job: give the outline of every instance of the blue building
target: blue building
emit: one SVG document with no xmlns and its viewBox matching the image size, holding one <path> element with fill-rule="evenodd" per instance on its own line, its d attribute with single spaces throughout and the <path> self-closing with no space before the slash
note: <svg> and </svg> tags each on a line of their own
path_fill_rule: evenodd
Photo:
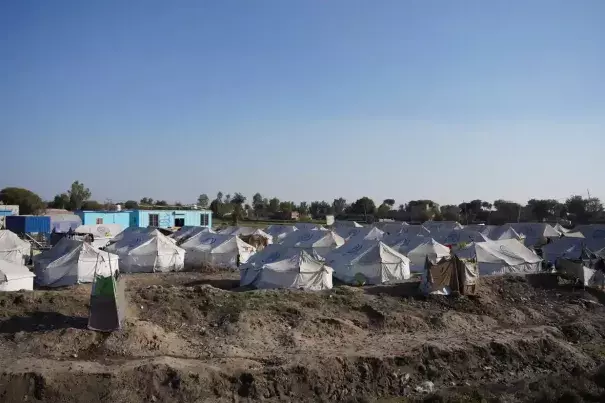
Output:
<svg viewBox="0 0 605 403">
<path fill-rule="evenodd" d="M 131 211 L 79 211 L 76 213 L 81 219 L 83 225 L 106 224 L 119 224 L 126 228 L 130 226 L 130 219 Z"/>
<path fill-rule="evenodd" d="M 212 225 L 212 212 L 208 210 L 134 210 L 130 211 L 81 211 L 77 213 L 84 225 L 95 224 L 121 224 L 124 228 L 129 227 L 146 227 L 150 226 L 154 227 L 163 228 L 189 226 L 205 226 L 210 228 Z"/>
</svg>

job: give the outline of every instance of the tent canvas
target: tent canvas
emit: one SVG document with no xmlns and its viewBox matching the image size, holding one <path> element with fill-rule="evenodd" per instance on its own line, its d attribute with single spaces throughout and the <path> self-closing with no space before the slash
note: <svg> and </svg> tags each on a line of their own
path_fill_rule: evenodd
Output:
<svg viewBox="0 0 605 403">
<path fill-rule="evenodd" d="M 278 242 L 286 236 L 292 232 L 297 231 L 296 227 L 292 225 L 270 225 L 264 229 L 264 232 L 272 236 L 274 241 L 274 242 Z"/>
<path fill-rule="evenodd" d="M 378 240 L 382 239 L 384 235 L 383 231 L 377 228 L 373 227 L 341 227 L 334 230 L 337 234 L 347 241 L 354 239 L 357 241 L 366 240 Z"/>
<path fill-rule="evenodd" d="M 398 250 L 410 259 L 410 271 L 419 273 L 423 272 L 426 258 L 428 258 L 432 263 L 436 263 L 443 258 L 450 256 L 450 249 L 434 240 L 433 238 L 423 237 L 416 237 L 418 238 L 413 238 L 409 244 L 400 246 Z"/>
<path fill-rule="evenodd" d="M 8 230 L 0 230 L 0 259 L 19 264 L 25 264 L 30 255 L 31 251 L 31 247 L 30 243 L 21 239 L 14 233 Z"/>
<path fill-rule="evenodd" d="M 114 236 L 114 238 L 110 241 L 114 242 L 118 242 L 130 237 L 138 237 L 154 233 L 158 230 L 156 228 L 148 227 L 128 227 L 121 232 Z"/>
<path fill-rule="evenodd" d="M 84 241 L 63 238 L 52 248 L 34 257 L 34 271 L 36 275 L 36 283 L 42 286 L 57 287 L 92 282 L 95 272 L 105 276 L 111 276 L 119 270 L 119 256 L 98 250 Z"/>
<path fill-rule="evenodd" d="M 280 244 L 287 247 L 293 247 L 306 249 L 308 253 L 324 257 L 334 249 L 341 246 L 345 243 L 344 239 L 333 231 L 301 230 L 290 234 L 281 241 Z"/>
<path fill-rule="evenodd" d="M 514 228 L 510 227 L 507 228 L 500 232 L 491 240 L 502 240 L 509 239 L 522 240 L 523 238 Z"/>
<path fill-rule="evenodd" d="M 169 236 L 171 238 L 175 240 L 177 245 L 179 245 L 184 242 L 188 239 L 199 233 L 215 233 L 213 230 L 207 227 L 199 226 L 183 226 L 177 231 Z"/>
<path fill-rule="evenodd" d="M 96 224 L 92 225 L 80 225 L 73 231 L 77 234 L 91 234 L 94 238 L 92 245 L 93 247 L 100 248 L 104 247 L 117 235 L 122 232 L 124 228 L 121 224 Z"/>
<path fill-rule="evenodd" d="M 218 234 L 225 235 L 240 235 L 247 236 L 251 235 L 255 232 L 257 228 L 252 227 L 238 226 L 230 226 L 218 231 Z"/>
<path fill-rule="evenodd" d="M 144 234 L 134 237 L 127 237 L 116 243 L 107 247 L 106 250 L 119 255 L 120 269 L 126 273 L 149 272 L 159 272 L 178 271 L 183 269 L 185 250 L 177 246 L 174 241 L 157 230 L 149 234 Z"/>
<path fill-rule="evenodd" d="M 480 242 L 474 243 L 480 274 L 482 275 L 524 274 L 539 272 L 540 271 L 542 259 L 518 241 L 511 239 L 494 241 Z"/>
<path fill-rule="evenodd" d="M 506 231 L 507 228 L 513 228 L 521 237 L 525 237 L 524 244 L 529 247 L 536 246 L 540 246 L 546 244 L 548 238 L 559 238 L 561 234 L 550 225 L 545 223 L 510 223 L 502 226 L 501 231 L 495 239 L 499 239 L 500 234 Z"/>
<path fill-rule="evenodd" d="M 369 284 L 398 283 L 410 278 L 410 259 L 391 248 L 381 241 L 375 240 L 362 240 L 358 242 L 348 242 L 343 246 L 333 251 L 326 256 L 326 261 L 334 270 L 334 276 L 346 283 L 355 283 L 361 277 Z"/>
<path fill-rule="evenodd" d="M 564 236 L 542 247 L 542 252 L 544 260 L 551 263 L 555 263 L 558 258 L 565 258 L 575 260 L 579 259 L 587 253 L 584 252 L 594 253 L 601 249 L 605 248 L 605 239 L 589 239 Z"/>
<path fill-rule="evenodd" d="M 191 238 L 181 245 L 185 252 L 185 265 L 189 268 L 207 265 L 229 268 L 237 268 L 239 263 L 246 263 L 250 257 L 256 252 L 256 248 L 246 243 L 237 236 L 231 235 L 200 233 Z"/>
<path fill-rule="evenodd" d="M 10 291 L 29 290 L 33 290 L 33 282 L 35 275 L 25 266 L 21 264 L 0 259 L 0 291 Z"/>
<path fill-rule="evenodd" d="M 463 229 L 463 226 L 459 223 L 455 221 L 425 221 L 422 225 L 432 233 L 437 232 L 446 232 L 448 233 L 454 230 L 458 230 Z"/>
<path fill-rule="evenodd" d="M 311 255 L 303 249 L 295 248 L 289 248 L 278 245 L 271 245 L 263 250 L 263 259 L 256 259 L 255 263 L 243 265 L 240 269 L 240 286 L 251 286 L 262 289 L 283 288 L 291 288 L 315 291 L 332 289 L 332 269 L 322 261 Z"/>
<path fill-rule="evenodd" d="M 569 232 L 569 230 L 561 225 L 561 224 L 557 223 L 552 227 L 560 233 L 563 234 Z"/>
<path fill-rule="evenodd" d="M 586 239 L 605 239 L 605 224 L 591 224 L 587 225 L 582 225 L 577 227 L 572 230 L 572 232 L 579 232 L 583 234 Z"/>
<path fill-rule="evenodd" d="M 442 239 L 439 237 L 435 238 L 433 235 L 432 237 L 437 240 L 441 243 L 445 245 L 454 245 L 462 243 L 481 242 L 489 240 L 487 236 L 477 231 L 470 230 L 466 229 L 461 229 L 459 230 L 454 230 L 447 234 Z"/>
</svg>

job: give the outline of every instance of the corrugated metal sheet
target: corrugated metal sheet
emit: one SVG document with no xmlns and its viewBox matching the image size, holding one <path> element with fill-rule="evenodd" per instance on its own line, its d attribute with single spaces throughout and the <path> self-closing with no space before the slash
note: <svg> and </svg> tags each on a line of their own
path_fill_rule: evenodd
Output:
<svg viewBox="0 0 605 403">
<path fill-rule="evenodd" d="M 1 210 L 0 208 L 0 216 L 6 216 L 13 215 L 13 214 L 12 210 Z"/>
<path fill-rule="evenodd" d="M 6 228 L 11 231 L 17 233 L 51 233 L 51 219 L 47 216 L 6 216 Z"/>
</svg>

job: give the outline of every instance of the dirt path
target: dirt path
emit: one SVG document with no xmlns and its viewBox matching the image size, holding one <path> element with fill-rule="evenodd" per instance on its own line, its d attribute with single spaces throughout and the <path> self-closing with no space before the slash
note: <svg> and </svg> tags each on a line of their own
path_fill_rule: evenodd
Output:
<svg viewBox="0 0 605 403">
<path fill-rule="evenodd" d="M 3 318 L 0 322 L 0 400 L 5 401 L 102 401 L 125 402 L 156 401 L 246 401 L 251 400 L 286 401 L 397 401 L 392 399 L 452 401 L 554 401 L 571 396 L 576 401 L 605 401 L 605 370 L 598 370 L 605 357 L 605 313 L 603 293 L 558 285 L 549 277 L 483 279 L 478 297 L 414 297 L 415 284 L 359 288 L 340 286 L 329 292 L 311 293 L 290 290 L 248 291 L 237 289 L 237 273 L 176 273 L 129 276 L 125 279 L 130 310 L 124 330 L 106 336 L 86 329 L 88 285 L 59 290 L 0 294 Z"/>
</svg>

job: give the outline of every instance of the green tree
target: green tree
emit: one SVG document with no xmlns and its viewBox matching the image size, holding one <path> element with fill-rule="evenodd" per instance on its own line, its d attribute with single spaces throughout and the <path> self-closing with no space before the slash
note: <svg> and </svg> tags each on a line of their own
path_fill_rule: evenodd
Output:
<svg viewBox="0 0 605 403">
<path fill-rule="evenodd" d="M 45 209 L 45 204 L 39 196 L 27 189 L 14 187 L 8 187 L 0 190 L 0 201 L 7 205 L 19 205 L 20 214 L 28 215 L 29 214 L 38 214 Z"/>
<path fill-rule="evenodd" d="M 84 201 L 90 199 L 91 195 L 89 188 L 85 187 L 83 183 L 78 182 L 80 181 L 74 181 L 71 186 L 67 193 L 69 197 L 70 201 L 70 208 L 74 210 L 80 210 Z"/>
<path fill-rule="evenodd" d="M 588 223 L 598 221 L 603 213 L 603 206 L 601 202 L 598 198 L 587 198 L 585 199 L 578 195 L 574 195 L 567 199 L 565 203 L 565 209 L 572 220 L 577 223 Z"/>
<path fill-rule="evenodd" d="M 332 204 L 333 210 L 335 215 L 340 215 L 344 213 L 347 207 L 347 203 L 345 199 L 341 197 L 337 199 L 334 199 Z"/>
<path fill-rule="evenodd" d="M 198 202 L 199 207 L 204 209 L 208 207 L 209 199 L 209 197 L 205 194 L 201 194 L 198 198 L 197 202 Z"/>
<path fill-rule="evenodd" d="M 492 215 L 491 222 L 494 224 L 503 224 L 509 222 L 517 222 L 520 216 L 522 207 L 519 203 L 499 199 L 495 201 L 493 205 L 496 210 Z"/>
<path fill-rule="evenodd" d="M 70 203 L 70 199 L 67 193 L 64 193 L 57 195 L 54 197 L 53 201 L 49 203 L 49 207 L 51 208 L 62 209 L 69 209 Z"/>
<path fill-rule="evenodd" d="M 395 199 L 386 199 L 383 201 L 383 205 L 384 204 L 390 207 L 391 209 L 395 204 Z"/>
<path fill-rule="evenodd" d="M 166 206 L 168 205 L 167 201 L 163 200 L 159 200 L 155 202 L 155 205 L 158 206 Z"/>
<path fill-rule="evenodd" d="M 307 202 L 304 201 L 300 203 L 297 209 L 300 215 L 305 216 L 309 214 L 309 207 Z"/>
<path fill-rule="evenodd" d="M 141 205 L 153 205 L 154 200 L 153 199 L 148 197 L 145 197 L 141 199 L 140 202 Z"/>
<path fill-rule="evenodd" d="M 388 204 L 384 203 L 380 205 L 376 211 L 376 216 L 379 218 L 387 218 L 389 213 L 391 210 L 390 206 Z"/>
<path fill-rule="evenodd" d="M 105 210 L 106 206 L 94 200 L 87 200 L 83 202 L 82 201 L 81 210 L 90 211 L 98 211 Z"/>
<path fill-rule="evenodd" d="M 235 225 L 237 225 L 238 221 L 242 218 L 243 218 L 243 205 L 247 198 L 240 193 L 236 192 L 231 201 L 232 206 L 233 204 L 232 220 Z"/>
<path fill-rule="evenodd" d="M 558 210 L 560 210 L 562 205 L 557 200 L 551 199 L 530 199 L 527 204 L 531 211 L 534 218 L 538 221 L 542 222 L 551 217 L 555 217 Z"/>
<path fill-rule="evenodd" d="M 269 213 L 273 214 L 277 214 L 279 212 L 280 206 L 280 200 L 277 198 L 275 197 L 269 200 L 268 209 Z"/>
<path fill-rule="evenodd" d="M 129 210 L 133 209 L 137 209 L 138 208 L 138 204 L 136 201 L 132 200 L 129 200 L 124 203 L 124 208 Z"/>
<path fill-rule="evenodd" d="M 267 204 L 265 200 L 260 193 L 257 192 L 253 197 L 252 200 L 252 206 L 254 211 L 257 216 L 262 215 L 265 211 L 267 207 Z"/>
<path fill-rule="evenodd" d="M 230 204 L 231 202 L 231 194 L 226 194 L 224 200 L 224 204 Z"/>
<path fill-rule="evenodd" d="M 224 202 L 223 201 L 223 192 L 221 191 L 220 190 L 217 194 L 216 200 L 220 203 Z"/>
<path fill-rule="evenodd" d="M 364 215 L 365 216 L 374 214 L 376 210 L 376 206 L 373 200 L 368 197 L 364 196 L 353 203 L 350 210 L 352 214 Z"/>
</svg>

